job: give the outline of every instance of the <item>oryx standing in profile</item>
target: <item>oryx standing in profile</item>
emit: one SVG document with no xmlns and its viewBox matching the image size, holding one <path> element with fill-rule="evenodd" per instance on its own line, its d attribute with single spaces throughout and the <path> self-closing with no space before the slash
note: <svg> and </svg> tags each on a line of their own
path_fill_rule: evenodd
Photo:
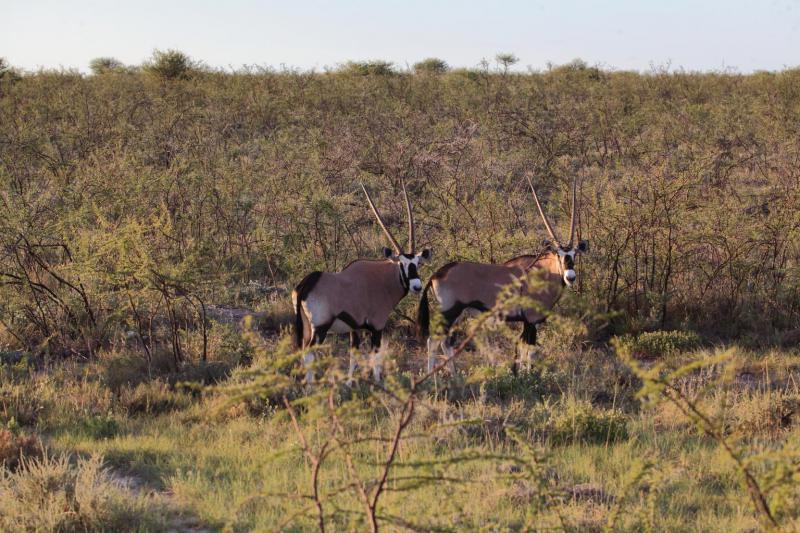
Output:
<svg viewBox="0 0 800 533">
<path fill-rule="evenodd" d="M 526 347 L 526 358 L 529 362 L 531 348 L 536 342 L 536 325 L 546 320 L 543 312 L 551 309 L 559 299 L 564 286 L 571 286 L 576 282 L 575 261 L 576 255 L 589 249 L 586 241 L 574 242 L 576 214 L 576 182 L 573 181 L 571 219 L 568 242 L 558 238 L 543 211 L 532 182 L 528 176 L 528 181 L 537 207 L 550 238 L 544 245 L 544 249 L 537 255 L 522 255 L 511 259 L 502 264 L 485 264 L 473 262 L 453 262 L 442 267 L 433 275 L 423 291 L 418 310 L 417 320 L 421 338 L 427 338 L 428 358 L 428 372 L 434 367 L 437 347 L 441 349 L 445 357 L 451 357 L 453 350 L 452 328 L 465 311 L 472 310 L 480 312 L 492 309 L 502 288 L 517 279 L 522 279 L 522 290 L 541 305 L 536 309 L 518 309 L 505 316 L 506 322 L 523 322 L 523 329 L 520 340 Z M 433 293 L 443 316 L 445 328 L 445 338 L 438 342 L 429 337 L 430 318 L 428 304 L 428 291 Z M 529 289 L 524 280 L 532 269 L 538 269 L 545 285 Z M 517 373 L 517 357 L 512 370 Z"/>
<path fill-rule="evenodd" d="M 404 252 L 387 228 L 365 187 L 361 186 L 371 210 L 394 250 L 384 247 L 384 260 L 356 260 L 337 273 L 313 272 L 305 277 L 293 291 L 292 297 L 296 315 L 294 330 L 296 348 L 309 348 L 324 341 L 328 333 L 349 334 L 351 347 L 348 380 L 351 381 L 356 364 L 354 353 L 360 346 L 359 330 L 367 330 L 371 335 L 372 358 L 374 377 L 379 382 L 381 375 L 381 347 L 382 333 L 391 312 L 410 290 L 417 295 L 421 292 L 422 286 L 418 271 L 420 264 L 430 261 L 432 251 L 425 249 L 417 254 L 415 250 L 415 228 L 411 204 L 403 180 L 402 190 L 405 201 L 408 221 L 408 253 Z M 303 358 L 307 367 L 314 362 L 314 351 L 308 351 Z M 306 382 L 313 381 L 313 372 L 309 369 L 306 375 Z"/>
</svg>

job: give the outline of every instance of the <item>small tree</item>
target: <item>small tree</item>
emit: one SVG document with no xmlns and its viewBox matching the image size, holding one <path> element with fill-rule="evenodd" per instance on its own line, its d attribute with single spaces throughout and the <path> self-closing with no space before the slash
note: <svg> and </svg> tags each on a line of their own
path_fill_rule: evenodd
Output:
<svg viewBox="0 0 800 533">
<path fill-rule="evenodd" d="M 436 58 L 428 58 L 414 64 L 413 67 L 415 74 L 420 75 L 428 74 L 429 75 L 439 75 L 445 73 L 449 70 L 449 65 L 444 60 Z"/>
<path fill-rule="evenodd" d="M 144 70 L 149 73 L 166 80 L 185 79 L 189 78 L 194 70 L 198 69 L 198 64 L 194 61 L 186 54 L 177 50 L 170 49 L 166 51 L 155 50 L 151 59 L 144 66 Z"/>
<path fill-rule="evenodd" d="M 109 72 L 120 71 L 124 69 L 125 67 L 123 63 L 115 58 L 111 57 L 99 57 L 91 60 L 89 65 L 93 74 L 98 75 Z"/>
<path fill-rule="evenodd" d="M 503 74 L 507 73 L 509 68 L 518 62 L 520 59 L 511 53 L 498 53 L 495 58 L 499 65 L 501 65 L 503 70 Z"/>
</svg>

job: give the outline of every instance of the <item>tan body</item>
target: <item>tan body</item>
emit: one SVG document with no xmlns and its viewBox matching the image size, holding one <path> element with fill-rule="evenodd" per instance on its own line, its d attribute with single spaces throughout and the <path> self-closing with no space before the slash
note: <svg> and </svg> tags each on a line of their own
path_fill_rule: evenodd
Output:
<svg viewBox="0 0 800 533">
<path fill-rule="evenodd" d="M 338 273 L 312 272 L 301 281 L 292 293 L 293 306 L 295 310 L 294 335 L 296 348 L 304 349 L 323 342 L 329 332 L 338 334 L 349 333 L 351 346 L 348 382 L 352 383 L 356 360 L 353 353 L 360 349 L 359 330 L 367 330 L 371 335 L 372 352 L 371 363 L 376 381 L 381 380 L 381 347 L 382 333 L 393 310 L 409 291 L 418 294 L 423 290 L 417 267 L 430 260 L 431 252 L 428 248 L 416 253 L 415 248 L 415 234 L 412 207 L 405 186 L 405 181 L 401 180 L 408 221 L 408 243 L 409 253 L 405 253 L 384 223 L 367 190 L 362 183 L 362 188 L 370 208 L 393 248 L 384 248 L 384 260 L 358 260 L 351 263 Z M 310 350 L 304 354 L 307 383 L 313 381 L 314 373 L 310 367 L 316 355 Z"/>
<path fill-rule="evenodd" d="M 501 291 L 516 280 L 522 280 L 522 291 L 537 301 L 539 305 L 535 308 L 515 309 L 506 314 L 506 321 L 524 323 L 520 341 L 526 346 L 525 360 L 530 363 L 530 349 L 536 342 L 536 325 L 545 320 L 545 312 L 553 308 L 561 296 L 564 285 L 565 259 L 559 252 L 547 251 L 537 256 L 531 255 L 518 256 L 502 264 L 487 264 L 472 262 L 457 262 L 446 265 L 438 270 L 432 277 L 423 293 L 418 312 L 418 323 L 421 335 L 427 337 L 429 370 L 434 367 L 436 350 L 440 350 L 451 363 L 451 371 L 455 371 L 452 359 L 453 347 L 452 328 L 462 317 L 471 312 L 483 312 L 494 308 Z M 432 294 L 443 316 L 446 333 L 445 338 L 440 340 L 429 337 L 428 291 Z M 532 270 L 538 270 L 545 285 L 529 289 L 525 280 Z M 517 365 L 516 358 L 513 368 L 516 373 Z"/>
<path fill-rule="evenodd" d="M 516 279 L 525 278 L 532 268 L 541 269 L 543 281 L 548 285 L 530 293 L 546 309 L 552 308 L 560 297 L 563 284 L 556 254 L 549 253 L 539 257 L 530 255 L 520 256 L 501 264 L 487 264 L 471 262 L 453 263 L 444 267 L 434 274 L 430 282 L 431 290 L 440 307 L 444 311 L 460 306 L 481 310 L 492 309 L 495 305 L 500 291 Z M 546 317 L 538 309 L 520 309 L 509 314 L 507 318 L 510 322 L 523 320 L 533 324 L 540 322 Z M 523 291 L 527 288 L 523 281 Z M 459 317 L 454 317 L 454 323 Z"/>
<path fill-rule="evenodd" d="M 326 332 L 341 334 L 360 329 L 371 331 L 380 331 L 384 329 L 390 314 L 407 292 L 402 283 L 398 265 L 390 260 L 358 260 L 336 273 L 322 273 L 311 291 L 300 304 L 303 321 L 303 347 L 309 346 L 315 333 L 324 327 Z M 298 291 L 292 291 L 293 304 L 297 307 Z"/>
<path fill-rule="evenodd" d="M 516 280 L 521 280 L 523 292 L 537 303 L 536 307 L 510 310 L 505 316 L 506 321 L 518 321 L 523 323 L 521 341 L 528 347 L 526 357 L 530 362 L 530 347 L 536 343 L 536 325 L 545 319 L 545 315 L 557 302 L 564 286 L 571 285 L 575 282 L 577 275 L 574 269 L 576 254 L 588 250 L 588 242 L 580 241 L 574 247 L 574 239 L 576 216 L 577 181 L 573 180 L 571 218 L 568 242 L 559 240 L 543 211 L 532 181 L 527 177 L 537 207 L 551 240 L 544 242 L 545 250 L 537 256 L 529 255 L 518 256 L 502 264 L 485 264 L 470 262 L 458 262 L 445 265 L 435 273 L 423 292 L 417 315 L 417 322 L 421 338 L 427 337 L 428 349 L 428 372 L 433 371 L 435 351 L 440 347 L 454 371 L 452 328 L 465 312 L 472 311 L 484 312 L 494 308 L 501 291 Z M 432 293 L 440 308 L 447 335 L 442 341 L 429 337 L 430 315 L 428 304 L 428 292 Z M 528 286 L 525 281 L 532 270 L 538 270 L 545 285 Z M 513 369 L 516 374 L 517 362 L 515 357 Z"/>
</svg>

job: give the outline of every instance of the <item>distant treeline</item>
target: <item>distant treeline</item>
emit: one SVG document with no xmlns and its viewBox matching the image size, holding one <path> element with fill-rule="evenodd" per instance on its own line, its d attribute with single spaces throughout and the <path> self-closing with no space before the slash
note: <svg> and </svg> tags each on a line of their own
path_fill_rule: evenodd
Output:
<svg viewBox="0 0 800 533">
<path fill-rule="evenodd" d="M 177 359 L 198 356 L 181 349 L 183 335 L 199 326 L 207 304 L 224 302 L 229 288 L 253 280 L 289 287 L 312 269 L 339 269 L 356 257 L 376 256 L 383 242 L 357 186 L 362 182 L 372 189 L 390 225 L 403 225 L 400 179 L 405 178 L 415 205 L 419 242 L 433 248 L 436 265 L 457 259 L 500 261 L 521 253 L 538 251 L 544 234 L 524 177 L 529 173 L 543 195 L 551 220 L 568 224 L 569 184 L 576 175 L 580 184 L 580 233 L 592 247 L 579 266 L 585 305 L 595 311 L 619 311 L 606 333 L 681 327 L 719 335 L 788 342 L 800 324 L 800 70 L 744 75 L 724 73 L 609 72 L 577 62 L 535 73 L 511 73 L 512 55 L 474 69 L 449 69 L 445 61 L 429 59 L 401 73 L 385 62 L 352 63 L 324 73 L 253 69 L 227 73 L 206 68 L 177 51 L 159 52 L 144 66 L 131 69 L 108 57 L 92 62 L 93 75 L 45 71 L 23 74 L 4 63 L 0 69 L 0 346 L 91 354 L 127 332 L 136 332 L 145 352 L 169 348 Z"/>
</svg>

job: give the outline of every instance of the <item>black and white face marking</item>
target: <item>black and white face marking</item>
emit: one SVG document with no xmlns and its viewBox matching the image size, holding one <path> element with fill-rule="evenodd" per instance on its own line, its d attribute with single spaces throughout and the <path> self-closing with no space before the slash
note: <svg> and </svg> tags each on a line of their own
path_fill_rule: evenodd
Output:
<svg viewBox="0 0 800 533">
<path fill-rule="evenodd" d="M 423 285 L 419 276 L 418 269 L 420 265 L 429 261 L 431 257 L 431 253 L 430 249 L 425 249 L 421 252 L 416 254 L 388 255 L 387 256 L 398 263 L 403 284 L 414 294 L 418 294 L 422 291 Z"/>
<path fill-rule="evenodd" d="M 574 261 L 576 253 L 576 249 L 566 250 L 560 248 L 556 250 L 561 264 L 561 268 L 563 275 L 563 279 L 566 285 L 570 286 L 575 282 L 577 275 L 574 269 Z"/>
<path fill-rule="evenodd" d="M 583 240 L 579 242 L 577 246 L 570 249 L 565 249 L 561 247 L 556 249 L 556 253 L 558 254 L 564 282 L 568 286 L 572 286 L 578 277 L 574 269 L 575 267 L 575 259 L 577 254 L 585 251 L 588 249 L 588 245 L 587 241 Z"/>
</svg>

